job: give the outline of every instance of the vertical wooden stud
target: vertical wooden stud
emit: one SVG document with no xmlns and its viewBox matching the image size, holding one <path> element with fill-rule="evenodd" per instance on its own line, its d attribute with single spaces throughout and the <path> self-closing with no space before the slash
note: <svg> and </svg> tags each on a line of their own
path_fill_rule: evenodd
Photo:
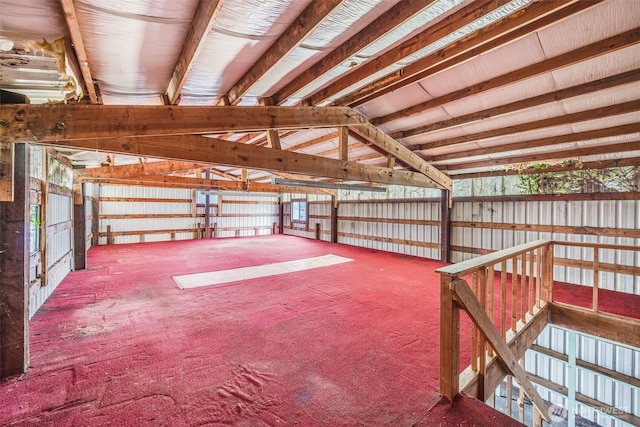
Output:
<svg viewBox="0 0 640 427">
<path fill-rule="evenodd" d="M 440 393 L 451 401 L 459 393 L 459 352 L 460 346 L 459 342 L 460 322 L 460 309 L 454 299 L 452 290 L 449 288 L 453 279 L 449 276 L 443 275 L 441 278 L 441 289 L 440 296 L 441 300 L 440 313 Z"/>
</svg>

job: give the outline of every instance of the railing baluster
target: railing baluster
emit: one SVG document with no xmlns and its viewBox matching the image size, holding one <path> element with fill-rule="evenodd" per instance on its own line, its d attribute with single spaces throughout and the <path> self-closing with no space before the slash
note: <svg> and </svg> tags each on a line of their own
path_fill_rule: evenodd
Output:
<svg viewBox="0 0 640 427">
<path fill-rule="evenodd" d="M 518 281 L 517 266 L 518 264 L 517 259 L 517 255 L 511 259 L 512 261 L 512 271 L 511 275 L 512 289 L 512 294 L 511 317 L 512 319 L 511 324 L 511 328 L 515 333 L 517 326 L 517 301 Z"/>
<path fill-rule="evenodd" d="M 494 266 L 492 265 L 487 268 L 487 296 L 488 300 L 487 307 L 487 313 L 493 324 L 494 322 L 494 299 L 495 273 Z M 489 344 L 487 344 L 487 349 L 489 356 L 493 356 L 493 350 Z"/>
<path fill-rule="evenodd" d="M 471 369 L 476 373 L 478 369 L 477 360 L 477 351 L 478 341 L 477 343 L 478 333 L 477 326 L 472 321 L 471 334 Z M 472 289 L 477 298 L 478 292 L 478 279 L 477 272 L 472 273 Z"/>
<path fill-rule="evenodd" d="M 530 315 L 533 315 L 533 308 L 535 304 L 534 297 L 534 288 L 535 284 L 534 279 L 535 265 L 534 260 L 535 260 L 534 256 L 534 252 L 532 249 L 529 253 L 529 277 L 528 282 L 529 286 L 528 309 Z"/>
<path fill-rule="evenodd" d="M 501 332 L 502 336 L 506 339 L 506 330 L 507 332 L 506 323 L 506 311 L 507 289 L 507 262 L 502 260 L 501 267 L 501 313 L 500 318 Z"/>
<path fill-rule="evenodd" d="M 479 361 L 478 359 L 479 371 L 478 394 L 477 398 L 482 401 L 486 400 L 485 391 L 485 387 L 486 357 L 486 348 L 484 335 L 480 333 L 479 329 L 476 327 L 477 335 L 478 349 Z M 487 271 L 486 267 L 478 269 L 477 276 L 479 301 L 482 308 L 486 313 L 487 283 Z"/>
<path fill-rule="evenodd" d="M 525 322 L 526 318 L 527 304 L 526 306 L 527 292 L 527 273 L 526 275 L 527 270 L 526 265 L 527 267 L 526 260 L 527 258 L 526 253 L 523 253 L 520 258 L 521 262 L 521 282 L 520 305 L 521 305 L 520 310 L 520 321 Z"/>
<path fill-rule="evenodd" d="M 543 248 L 538 248 L 536 251 L 536 264 L 537 268 L 536 291 L 536 307 L 539 308 L 541 307 L 541 298 L 542 276 L 542 258 Z"/>
<path fill-rule="evenodd" d="M 594 251 L 593 272 L 593 290 L 592 307 L 593 311 L 598 311 L 598 299 L 599 277 L 599 247 L 597 246 L 592 250 Z"/>
</svg>

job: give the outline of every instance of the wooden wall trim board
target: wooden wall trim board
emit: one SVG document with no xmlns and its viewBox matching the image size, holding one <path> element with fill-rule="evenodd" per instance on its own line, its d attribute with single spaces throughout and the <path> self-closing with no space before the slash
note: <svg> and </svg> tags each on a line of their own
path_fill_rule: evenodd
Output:
<svg viewBox="0 0 640 427">
<path fill-rule="evenodd" d="M 494 202 L 524 202 L 529 201 L 533 202 L 548 201 L 554 201 L 558 202 L 573 201 L 620 200 L 640 200 L 640 192 L 602 192 L 600 193 L 584 193 L 562 194 L 541 194 L 519 195 L 482 196 L 460 197 L 453 197 L 454 203 L 471 202 L 481 202 L 485 203 Z"/>
<path fill-rule="evenodd" d="M 578 234 L 613 237 L 640 238 L 640 229 L 635 229 L 614 228 L 602 227 L 574 226 L 537 224 L 499 223 L 464 221 L 453 221 L 451 226 L 462 228 L 491 229 L 533 232 Z"/>
<path fill-rule="evenodd" d="M 47 225 L 47 233 L 50 235 L 54 235 L 73 228 L 73 222 L 71 221 L 66 221 L 64 222 L 57 223 L 55 224 L 51 224 Z"/>
<path fill-rule="evenodd" d="M 596 365 L 587 361 L 577 358 L 576 363 L 577 366 L 586 370 L 612 378 L 623 383 L 629 384 L 640 389 L 640 379 L 602 366 Z M 567 362 L 568 358 L 567 354 L 556 351 L 548 348 L 534 344 L 530 346 L 530 350 L 537 352 L 562 361 Z"/>
<path fill-rule="evenodd" d="M 69 197 L 73 197 L 72 189 L 59 186 L 60 185 L 49 183 L 47 183 L 48 191 L 49 194 L 55 194 L 64 196 Z"/>
<path fill-rule="evenodd" d="M 192 203 L 192 199 L 168 198 L 155 198 L 133 197 L 101 197 L 98 199 L 102 202 L 120 202 L 143 203 Z"/>
<path fill-rule="evenodd" d="M 338 237 L 347 238 L 351 238 L 374 241 L 388 243 L 420 247 L 435 249 L 440 249 L 440 243 L 422 242 L 413 240 L 405 239 L 397 239 L 393 238 L 376 236 L 368 235 L 363 235 L 354 233 L 338 232 Z"/>
<path fill-rule="evenodd" d="M 550 323 L 570 329 L 636 347 L 640 347 L 640 335 L 637 333 L 640 328 L 640 320 L 630 318 L 602 312 L 598 312 L 557 302 L 553 302 L 550 306 Z"/>
</svg>

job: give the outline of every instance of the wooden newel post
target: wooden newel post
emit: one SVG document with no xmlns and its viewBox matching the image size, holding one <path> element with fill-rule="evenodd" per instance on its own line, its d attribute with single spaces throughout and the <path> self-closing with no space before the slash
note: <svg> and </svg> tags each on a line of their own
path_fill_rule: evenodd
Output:
<svg viewBox="0 0 640 427">
<path fill-rule="evenodd" d="M 460 308 L 455 300 L 450 286 L 453 279 L 451 276 L 442 274 L 441 277 L 441 288 L 440 327 L 440 393 L 451 401 L 459 393 L 459 358 L 460 338 L 459 334 L 460 328 Z"/>
</svg>

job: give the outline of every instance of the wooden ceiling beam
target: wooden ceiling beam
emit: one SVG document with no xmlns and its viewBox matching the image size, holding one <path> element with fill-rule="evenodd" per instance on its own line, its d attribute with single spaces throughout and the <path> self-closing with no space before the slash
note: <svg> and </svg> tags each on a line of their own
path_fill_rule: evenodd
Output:
<svg viewBox="0 0 640 427">
<path fill-rule="evenodd" d="M 297 47 L 316 29 L 323 19 L 341 4 L 345 0 L 313 0 L 305 9 L 255 63 L 231 88 L 226 95 L 231 105 L 237 105 L 243 96 L 266 74 L 277 64 L 293 50 Z"/>
<path fill-rule="evenodd" d="M 618 144 L 611 144 L 599 146 L 593 146 L 557 151 L 540 152 L 492 159 L 451 165 L 440 165 L 438 169 L 449 171 L 472 169 L 501 165 L 505 165 L 525 163 L 531 163 L 562 160 L 569 159 L 569 160 L 587 156 L 606 154 L 619 153 L 631 151 L 640 151 L 640 140 Z"/>
<path fill-rule="evenodd" d="M 497 154 L 510 151 L 521 150 L 544 147 L 573 142 L 585 141 L 602 138 L 612 137 L 631 134 L 640 132 L 640 123 L 633 123 L 626 125 L 606 128 L 551 137 L 543 138 L 496 146 L 473 149 L 467 149 L 461 152 L 450 153 L 441 155 L 423 157 L 426 161 L 435 162 L 453 160 L 459 160 L 464 161 L 465 158 L 477 156 Z"/>
<path fill-rule="evenodd" d="M 413 151 L 421 151 L 460 144 L 464 143 L 514 134 L 523 132 L 564 125 L 605 118 L 640 111 L 640 101 L 634 100 L 627 102 L 578 112 L 530 122 L 513 125 L 487 131 L 420 144 L 408 147 Z"/>
<path fill-rule="evenodd" d="M 399 2 L 372 22 L 365 28 L 333 50 L 320 60 L 302 73 L 291 82 L 274 94 L 272 98 L 276 104 L 281 104 L 304 87 L 357 53 L 415 15 L 419 13 L 432 4 L 434 0 L 405 0 Z"/>
<path fill-rule="evenodd" d="M 155 106 L 55 105 L 5 104 L 0 106 L 0 142 L 37 141 L 41 142 L 85 138 L 104 138 L 122 136 L 165 135 L 211 133 L 233 131 L 251 131 L 255 130 L 317 128 L 346 126 L 367 123 L 365 119 L 352 109 L 345 107 L 287 107 L 269 106 L 241 107 L 235 106 L 223 107 L 215 106 L 201 107 Z"/>
<path fill-rule="evenodd" d="M 640 42 L 640 28 L 636 28 L 617 35 L 531 65 L 464 88 L 453 92 L 372 120 L 370 121 L 377 125 L 408 117 L 426 110 L 438 107 L 448 103 L 497 88 L 559 69 L 634 45 Z"/>
<path fill-rule="evenodd" d="M 159 187 L 164 187 L 196 189 L 204 189 L 226 191 L 254 192 L 267 193 L 295 193 L 318 194 L 326 194 L 326 190 L 319 189 L 288 186 L 277 186 L 272 184 L 251 182 L 219 180 L 214 180 L 201 178 L 155 175 L 128 178 L 93 178 L 85 180 L 88 182 L 94 182 L 102 184 L 121 185 L 133 185 Z"/>
<path fill-rule="evenodd" d="M 198 162 L 168 160 L 164 161 L 149 162 L 125 165 L 113 166 L 106 166 L 94 168 L 74 169 L 74 179 L 79 179 L 83 180 L 93 178 L 130 178 L 144 176 L 168 174 L 209 168 L 211 173 L 223 177 L 234 180 L 238 180 L 238 177 L 218 170 L 212 167 L 212 165 Z"/>
<path fill-rule="evenodd" d="M 419 173 L 370 166 L 351 162 L 347 162 L 315 156 L 238 143 L 215 138 L 208 138 L 197 135 L 177 135 L 171 136 L 104 138 L 83 139 L 49 142 L 50 144 L 83 149 L 139 156 L 189 161 L 287 173 L 298 173 L 306 175 L 376 183 L 432 187 L 436 186 L 433 180 Z M 412 156 L 417 156 L 409 151 Z"/>
<path fill-rule="evenodd" d="M 92 104 L 98 104 L 102 102 L 94 85 L 94 81 L 80 30 L 77 14 L 73 0 L 60 0 L 60 2 L 64 15 L 74 52 L 78 62 L 83 83 L 83 87 L 86 91 Z"/>
<path fill-rule="evenodd" d="M 410 39 L 402 43 L 385 53 L 366 63 L 328 85 L 308 96 L 305 101 L 312 105 L 316 105 L 347 88 L 378 72 L 390 66 L 456 30 L 461 27 L 474 21 L 508 2 L 508 0 L 478 0 L 449 15 Z"/>
<path fill-rule="evenodd" d="M 186 35 L 184 43 L 166 90 L 166 94 L 169 104 L 178 105 L 182 89 L 193 66 L 205 42 L 213 22 L 219 11 L 222 2 L 219 0 L 200 0 L 200 1 L 193 18 L 192 23 Z"/>
<path fill-rule="evenodd" d="M 368 123 L 363 125 L 349 127 L 353 132 L 364 138 L 383 150 L 384 152 L 392 155 L 397 159 L 407 164 L 426 177 L 431 181 L 436 188 L 451 189 L 451 180 L 448 176 L 426 162 L 420 157 L 391 137 L 373 125 Z"/>
<path fill-rule="evenodd" d="M 594 6 L 605 0 L 596 0 L 589 2 L 570 0 L 548 2 L 535 2 L 526 7 L 516 11 L 497 22 L 481 29 L 446 46 L 393 72 L 346 95 L 333 103 L 337 105 L 348 105 L 352 107 L 358 106 L 391 92 L 423 79 L 516 40 L 541 29 L 567 17 L 574 15 Z"/>
<path fill-rule="evenodd" d="M 507 104 L 491 108 L 446 120 L 422 126 L 400 133 L 394 135 L 401 138 L 405 133 L 410 134 L 417 133 L 422 134 L 486 119 L 541 105 L 555 101 L 559 101 L 631 83 L 639 82 L 640 78 L 640 68 L 626 72 L 583 84 L 517 101 Z"/>
</svg>

